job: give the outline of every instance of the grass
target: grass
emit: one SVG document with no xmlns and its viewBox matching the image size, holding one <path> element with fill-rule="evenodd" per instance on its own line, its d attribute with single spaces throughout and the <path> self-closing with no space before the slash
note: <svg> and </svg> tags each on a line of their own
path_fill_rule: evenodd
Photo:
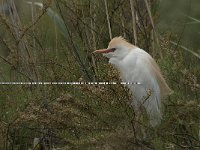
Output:
<svg viewBox="0 0 200 150">
<path fill-rule="evenodd" d="M 181 43 L 177 42 L 175 44 L 170 42 L 179 40 L 175 33 L 169 31 L 165 31 L 157 37 L 152 36 L 152 30 L 156 30 L 156 25 L 153 29 L 152 24 L 149 20 L 156 22 L 156 13 L 149 14 L 151 8 L 157 6 L 156 1 L 142 3 L 136 0 L 130 9 L 130 1 L 116 3 L 113 1 L 98 1 L 94 3 L 91 1 L 67 1 L 63 0 L 59 1 L 45 1 L 43 9 L 37 7 L 33 18 L 27 13 L 30 7 L 25 3 L 21 3 L 17 8 L 24 6 L 25 10 L 18 9 L 17 13 L 22 24 L 18 26 L 9 20 L 9 16 L 0 15 L 0 20 L 1 32 L 0 36 L 1 49 L 5 53 L 1 53 L 0 64 L 0 81 L 31 81 L 30 79 L 38 81 L 120 81 L 118 72 L 109 64 L 104 57 L 91 55 L 95 48 L 106 47 L 109 41 L 109 35 L 114 36 L 123 33 L 129 41 L 134 43 L 136 35 L 138 46 L 145 49 L 155 58 L 174 93 L 163 102 L 163 119 L 161 124 L 153 129 L 149 124 L 145 113 L 143 121 L 136 123 L 140 125 L 141 131 L 136 133 L 134 126 L 136 122 L 135 117 L 135 113 L 131 105 L 131 96 L 127 88 L 121 85 L 4 85 L 0 85 L 0 149 L 21 149 L 36 148 L 42 146 L 50 149 L 54 148 L 69 149 L 188 149 L 197 149 L 200 147 L 199 126 L 200 120 L 199 115 L 200 111 L 199 96 L 200 87 L 199 83 L 200 71 L 198 53 L 184 47 Z M 160 47 L 159 51 L 154 49 L 156 38 L 160 39 L 159 40 Z M 147 133 L 147 139 L 140 139 L 142 130 Z M 132 10 L 139 16 L 134 19 Z M 20 44 L 24 44 L 26 46 L 21 50 Z M 27 48 L 31 55 L 27 56 Z M 133 30 L 138 32 L 135 36 Z M 136 21 L 136 27 L 132 24 Z M 15 33 L 16 27 L 19 32 Z M 135 20 L 129 21 L 131 18 Z M 35 141 L 39 139 L 39 143 Z"/>
</svg>

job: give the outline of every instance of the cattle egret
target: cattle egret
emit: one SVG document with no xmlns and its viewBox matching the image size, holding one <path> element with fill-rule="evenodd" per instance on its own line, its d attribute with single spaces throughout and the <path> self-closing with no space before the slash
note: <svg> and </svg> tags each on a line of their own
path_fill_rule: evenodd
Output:
<svg viewBox="0 0 200 150">
<path fill-rule="evenodd" d="M 94 53 L 102 53 L 105 57 L 109 58 L 109 63 L 119 70 L 123 82 L 134 83 L 127 85 L 132 93 L 133 97 L 133 101 L 132 103 L 137 114 L 140 112 L 141 107 L 144 107 L 149 117 L 150 123 L 153 127 L 160 123 L 162 118 L 161 109 L 161 100 L 164 96 L 169 95 L 172 91 L 167 84 L 161 73 L 159 68 L 155 61 L 148 53 L 126 41 L 123 37 L 114 37 L 110 42 L 107 49 L 102 49 L 94 51 Z"/>
</svg>

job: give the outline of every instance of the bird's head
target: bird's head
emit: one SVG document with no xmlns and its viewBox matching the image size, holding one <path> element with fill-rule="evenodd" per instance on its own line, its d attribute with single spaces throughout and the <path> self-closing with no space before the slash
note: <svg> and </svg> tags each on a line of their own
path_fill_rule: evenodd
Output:
<svg viewBox="0 0 200 150">
<path fill-rule="evenodd" d="M 108 48 L 104 49 L 100 49 L 93 52 L 96 53 L 101 53 L 106 57 L 112 59 L 121 60 L 127 56 L 127 55 L 131 50 L 132 49 L 136 47 L 125 40 L 125 39 L 120 36 L 121 37 L 116 37 L 112 39 L 109 43 Z"/>
</svg>

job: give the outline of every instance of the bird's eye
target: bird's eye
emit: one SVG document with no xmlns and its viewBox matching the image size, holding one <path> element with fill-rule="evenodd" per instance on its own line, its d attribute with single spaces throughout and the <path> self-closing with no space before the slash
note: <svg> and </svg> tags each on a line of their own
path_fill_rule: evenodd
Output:
<svg viewBox="0 0 200 150">
<path fill-rule="evenodd" d="M 114 52 L 116 49 L 117 48 L 111 48 L 110 51 Z"/>
</svg>

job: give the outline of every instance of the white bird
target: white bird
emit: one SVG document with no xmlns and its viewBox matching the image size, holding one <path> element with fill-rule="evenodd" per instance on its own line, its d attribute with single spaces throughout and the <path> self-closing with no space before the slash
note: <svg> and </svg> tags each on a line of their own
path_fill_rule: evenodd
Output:
<svg viewBox="0 0 200 150">
<path fill-rule="evenodd" d="M 161 107 L 161 99 L 168 95 L 172 93 L 172 91 L 167 84 L 160 71 L 159 67 L 155 61 L 148 53 L 126 41 L 123 37 L 114 37 L 110 42 L 107 49 L 102 49 L 94 51 L 94 53 L 101 53 L 108 58 L 110 63 L 119 70 L 123 82 L 127 82 L 138 83 L 136 84 L 127 84 L 128 87 L 132 93 L 133 97 L 133 101 L 132 103 L 134 107 L 136 112 L 140 112 L 141 107 L 144 107 L 149 117 L 150 123 L 153 127 L 160 123 L 162 118 Z"/>
</svg>

